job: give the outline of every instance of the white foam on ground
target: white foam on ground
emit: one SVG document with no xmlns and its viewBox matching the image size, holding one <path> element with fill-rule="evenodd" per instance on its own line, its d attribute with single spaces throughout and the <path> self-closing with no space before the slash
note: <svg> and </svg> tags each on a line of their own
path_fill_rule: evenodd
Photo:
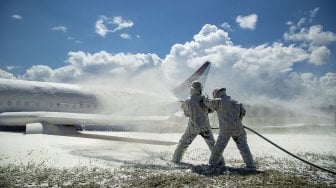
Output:
<svg viewBox="0 0 336 188">
<path fill-rule="evenodd" d="M 24 164 L 33 163 L 62 168 L 66 167 L 83 166 L 116 167 L 127 164 L 139 164 L 143 165 L 150 164 L 164 165 L 170 160 L 175 149 L 176 145 L 169 146 L 145 144 L 129 142 L 100 140 L 94 139 L 59 136 L 36 134 L 26 135 L 19 133 L 12 133 L 0 132 L 0 164 Z M 335 145 L 336 139 L 334 135 L 283 134 L 266 134 L 265 136 L 286 149 L 294 153 L 311 153 L 336 155 Z M 266 142 L 256 135 L 248 134 L 248 142 L 251 150 L 254 157 L 263 157 L 268 156 L 290 158 L 288 155 Z M 160 134 L 156 133 L 128 132 L 93 132 L 96 134 L 102 134 L 120 137 L 178 142 L 183 133 L 164 133 Z M 184 156 L 183 161 L 195 164 L 207 164 L 210 152 L 201 136 L 198 136 L 188 149 Z M 228 159 L 241 159 L 239 152 L 232 139 L 231 139 L 224 153 L 224 157 Z"/>
</svg>

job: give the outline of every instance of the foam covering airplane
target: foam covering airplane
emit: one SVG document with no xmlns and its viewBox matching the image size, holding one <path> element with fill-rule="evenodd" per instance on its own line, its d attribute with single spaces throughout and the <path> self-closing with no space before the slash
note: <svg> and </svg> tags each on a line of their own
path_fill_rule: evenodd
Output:
<svg viewBox="0 0 336 188">
<path fill-rule="evenodd" d="M 94 94 L 83 90 L 80 85 L 57 83 L 17 80 L 10 79 L 0 79 L 0 130 L 21 131 L 29 133 L 37 127 L 41 127 L 39 133 L 54 135 L 85 137 L 103 139 L 108 140 L 109 138 L 105 136 L 98 136 L 86 135 L 79 132 L 83 125 L 123 125 L 127 126 L 134 125 L 145 125 L 148 123 L 160 125 L 163 122 L 167 122 L 171 121 L 170 116 L 138 116 L 128 115 L 130 116 L 110 115 L 102 114 L 100 109 L 104 103 Z M 189 86 L 192 82 L 198 80 L 204 85 L 210 68 L 210 62 L 205 62 L 199 69 L 180 85 L 172 91 L 180 99 L 186 97 L 189 92 Z"/>
</svg>

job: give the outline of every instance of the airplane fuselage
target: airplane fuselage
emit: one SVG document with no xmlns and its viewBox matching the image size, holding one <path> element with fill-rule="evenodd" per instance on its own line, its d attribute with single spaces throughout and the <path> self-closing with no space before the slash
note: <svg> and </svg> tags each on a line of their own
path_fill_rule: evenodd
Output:
<svg viewBox="0 0 336 188">
<path fill-rule="evenodd" d="M 60 112 L 87 113 L 94 113 L 99 111 L 99 104 L 98 100 L 96 96 L 87 92 L 84 92 L 79 86 L 70 84 L 64 84 L 43 82 L 3 79 L 0 79 L 0 113 L 7 112 L 14 112 L 37 111 Z"/>
</svg>

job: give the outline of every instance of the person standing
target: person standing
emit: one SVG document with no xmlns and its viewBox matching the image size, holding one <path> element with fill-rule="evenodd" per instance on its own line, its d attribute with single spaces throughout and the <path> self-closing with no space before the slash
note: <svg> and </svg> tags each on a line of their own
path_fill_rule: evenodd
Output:
<svg viewBox="0 0 336 188">
<path fill-rule="evenodd" d="M 212 100 L 208 99 L 204 100 L 204 104 L 209 108 L 217 112 L 219 123 L 219 128 L 220 128 L 218 137 L 209 160 L 210 166 L 217 167 L 221 162 L 221 158 L 230 138 L 232 137 L 236 144 L 239 150 L 246 165 L 246 170 L 254 170 L 256 169 L 247 141 L 246 133 L 242 124 L 242 120 L 246 113 L 246 111 L 241 103 L 239 103 L 226 94 L 226 88 L 214 89 L 213 95 L 214 99 Z"/>
<path fill-rule="evenodd" d="M 179 141 L 178 145 L 173 155 L 172 162 L 176 163 L 180 162 L 184 153 L 188 147 L 196 137 L 197 135 L 201 135 L 210 149 L 211 150 L 214 148 L 215 140 L 209 123 L 208 114 L 210 109 L 206 107 L 203 103 L 204 98 L 205 98 L 202 94 L 202 86 L 200 82 L 194 81 L 190 86 L 190 97 L 183 101 L 181 108 L 183 109 L 185 116 L 189 118 L 187 127 L 184 133 Z"/>
</svg>

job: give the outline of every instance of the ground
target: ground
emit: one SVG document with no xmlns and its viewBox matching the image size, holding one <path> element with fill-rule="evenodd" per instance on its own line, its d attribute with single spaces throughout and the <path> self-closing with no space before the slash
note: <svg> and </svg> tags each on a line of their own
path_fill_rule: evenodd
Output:
<svg viewBox="0 0 336 188">
<path fill-rule="evenodd" d="M 258 186 L 275 187 L 336 187 L 336 180 L 335 175 L 319 170 L 291 157 L 267 143 L 256 135 L 248 134 L 248 141 L 259 171 L 252 173 L 244 170 L 240 155 L 232 140 L 224 152 L 227 168 L 210 169 L 207 164 L 210 153 L 201 137 L 197 137 L 184 155 L 183 163 L 178 165 L 170 162 L 171 157 L 177 145 L 166 145 L 159 142 L 153 144 L 135 143 L 136 139 L 148 139 L 175 142 L 179 140 L 181 133 L 154 133 L 132 132 L 114 132 L 106 133 L 98 132 L 94 134 L 107 134 L 114 137 L 116 141 L 34 134 L 28 135 L 0 132 L 0 187 L 28 187 L 35 186 L 46 187 L 50 186 L 69 187 L 183 187 L 254 187 Z M 274 142 L 311 162 L 336 172 L 336 149 L 335 151 L 336 135 L 334 131 L 328 134 L 272 134 L 268 133 L 264 135 Z M 128 138 L 120 141 L 119 137 Z"/>
</svg>

